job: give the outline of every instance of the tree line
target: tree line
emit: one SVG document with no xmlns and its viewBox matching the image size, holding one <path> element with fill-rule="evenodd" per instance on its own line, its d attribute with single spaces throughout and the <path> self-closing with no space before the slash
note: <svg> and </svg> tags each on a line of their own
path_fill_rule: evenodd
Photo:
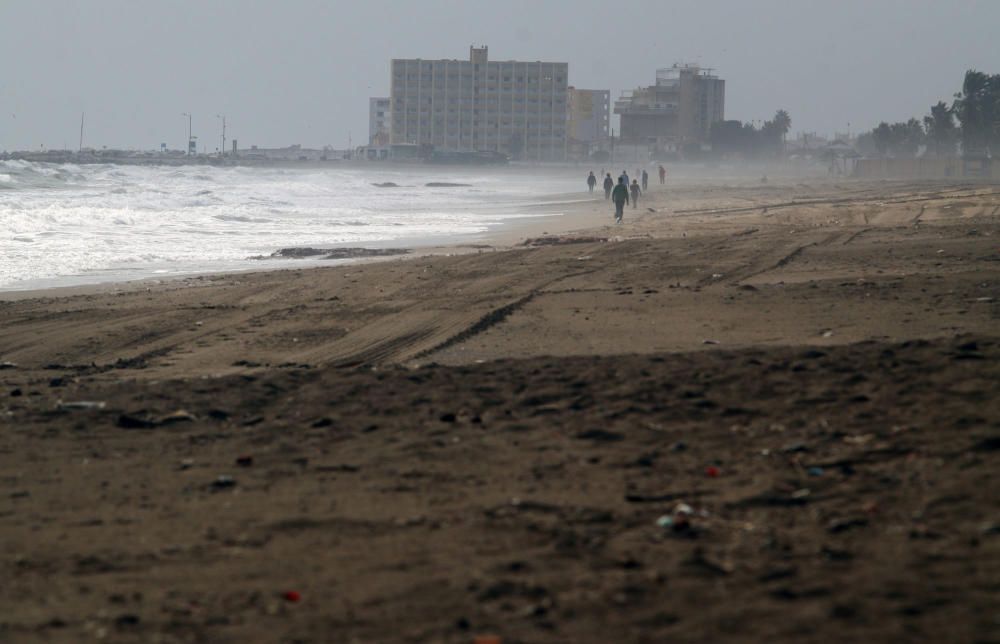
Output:
<svg viewBox="0 0 1000 644">
<path fill-rule="evenodd" d="M 714 153 L 723 155 L 735 153 L 746 158 L 754 158 L 764 156 L 779 156 L 784 150 L 785 139 L 792 122 L 789 113 L 783 109 L 777 111 L 772 119 L 764 122 L 760 127 L 736 120 L 719 121 L 712 125 L 710 133 L 710 142 Z"/>
<path fill-rule="evenodd" d="M 945 157 L 955 156 L 960 142 L 963 155 L 967 157 L 982 157 L 1000 155 L 1000 74 L 992 75 L 970 69 L 965 75 L 961 91 L 956 94 L 950 106 L 942 100 L 930 108 L 930 113 L 921 120 L 912 118 L 905 122 L 890 123 L 882 122 L 874 129 L 859 136 L 857 147 L 861 153 L 897 157 L 915 158 L 923 146 L 926 154 Z"/>
</svg>

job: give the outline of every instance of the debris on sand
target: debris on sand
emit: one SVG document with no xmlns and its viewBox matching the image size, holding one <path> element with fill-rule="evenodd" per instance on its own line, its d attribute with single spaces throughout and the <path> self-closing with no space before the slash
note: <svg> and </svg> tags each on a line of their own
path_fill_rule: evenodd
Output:
<svg viewBox="0 0 1000 644">
<path fill-rule="evenodd" d="M 233 477 L 226 475 L 220 475 L 212 482 L 210 487 L 214 490 L 219 490 L 230 489 L 236 486 L 236 482 Z"/>
<path fill-rule="evenodd" d="M 105 409 L 106 403 L 102 401 L 75 401 L 65 402 L 59 401 L 57 404 L 57 408 L 62 411 L 91 410 L 96 410 Z"/>
<path fill-rule="evenodd" d="M 192 422 L 197 419 L 194 415 L 184 410 L 179 410 L 163 415 L 157 415 L 147 410 L 139 410 L 139 411 L 124 413 L 119 416 L 117 423 L 118 427 L 125 429 L 149 429 L 184 422 Z"/>
<path fill-rule="evenodd" d="M 573 236 L 567 235 L 565 236 L 548 236 L 536 238 L 531 238 L 524 241 L 522 245 L 530 247 L 552 246 L 576 244 L 595 243 L 604 243 L 609 241 L 607 237 L 585 236 Z"/>
<path fill-rule="evenodd" d="M 301 259 L 310 258 L 330 260 L 394 256 L 409 254 L 412 249 L 400 248 L 343 248 L 323 249 L 304 247 L 306 248 L 286 248 L 277 250 L 269 256 L 257 256 L 248 258 L 257 260 L 270 259 Z"/>
</svg>

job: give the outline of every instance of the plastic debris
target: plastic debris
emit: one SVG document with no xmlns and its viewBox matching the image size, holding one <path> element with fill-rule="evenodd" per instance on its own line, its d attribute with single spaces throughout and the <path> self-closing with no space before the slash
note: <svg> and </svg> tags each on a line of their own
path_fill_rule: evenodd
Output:
<svg viewBox="0 0 1000 644">
<path fill-rule="evenodd" d="M 821 467 L 816 466 L 808 468 L 807 472 L 808 476 L 819 477 L 824 475 L 824 469 Z"/>
<path fill-rule="evenodd" d="M 709 466 L 705 468 L 705 475 L 711 478 L 715 478 L 720 476 L 721 472 L 719 468 L 715 466 Z"/>
<path fill-rule="evenodd" d="M 234 487 L 236 483 L 232 476 L 225 475 L 220 475 L 213 481 L 212 486 L 215 489 L 225 489 Z"/>
<path fill-rule="evenodd" d="M 158 421 L 159 424 L 168 424 L 180 422 L 190 422 L 196 420 L 196 417 L 192 414 L 184 410 L 180 409 L 161 417 Z"/>
<path fill-rule="evenodd" d="M 693 508 L 689 505 L 685 503 L 681 502 L 676 505 L 674 509 L 674 513 L 677 514 L 691 515 L 695 512 Z"/>
<path fill-rule="evenodd" d="M 105 409 L 106 403 L 102 401 L 78 401 L 64 402 L 60 401 L 58 404 L 58 409 L 70 411 L 75 410 L 86 410 Z"/>
<path fill-rule="evenodd" d="M 254 460 L 252 456 L 248 455 L 243 455 L 236 458 L 236 465 L 243 467 L 249 467 L 253 465 Z"/>
<path fill-rule="evenodd" d="M 301 595 L 298 591 L 290 590 L 283 593 L 282 597 L 287 601 L 293 603 L 301 601 Z"/>
</svg>

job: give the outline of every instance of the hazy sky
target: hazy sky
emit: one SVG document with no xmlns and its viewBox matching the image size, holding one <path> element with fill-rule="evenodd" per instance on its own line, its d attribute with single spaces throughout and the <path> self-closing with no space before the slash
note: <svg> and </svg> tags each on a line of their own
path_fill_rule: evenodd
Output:
<svg viewBox="0 0 1000 644">
<path fill-rule="evenodd" d="M 354 144 L 367 142 L 368 96 L 388 94 L 390 58 L 467 58 L 470 43 L 489 45 L 491 58 L 569 62 L 571 85 L 612 90 L 613 99 L 623 90 L 653 83 L 656 69 L 684 60 L 712 67 L 726 80 L 726 118 L 746 121 L 769 118 L 779 107 L 791 112 L 793 133 L 871 129 L 879 120 L 898 120 L 925 114 L 936 100 L 952 100 L 968 67 L 1000 74 L 1000 0 L 623 0 L 489 0 L 354 0 L 350 2 L 309 0 L 0 0 L 0 150 L 77 147 L 81 112 L 87 112 L 84 145 L 152 149 L 164 142 L 172 148 L 183 148 L 188 128 L 183 112 L 193 113 L 194 132 L 210 152 L 218 147 L 222 113 L 227 117 L 227 139 L 238 138 L 240 147 L 288 145 L 346 147 L 349 133 Z"/>
</svg>

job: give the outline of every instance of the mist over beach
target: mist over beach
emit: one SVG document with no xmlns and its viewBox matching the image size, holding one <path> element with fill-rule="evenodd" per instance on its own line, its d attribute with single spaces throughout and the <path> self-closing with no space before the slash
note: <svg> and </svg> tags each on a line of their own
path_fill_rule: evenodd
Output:
<svg viewBox="0 0 1000 644">
<path fill-rule="evenodd" d="M 1000 632 L 1000 504 L 1000 161 L 1000 5 L 984 2 L 634 2 L 622 7 L 590 2 L 253 3 L 7 0 L 0 7 L 0 191 L 0 642 L 449 642 L 469 644 L 733 641 L 993 642 Z"/>
</svg>

